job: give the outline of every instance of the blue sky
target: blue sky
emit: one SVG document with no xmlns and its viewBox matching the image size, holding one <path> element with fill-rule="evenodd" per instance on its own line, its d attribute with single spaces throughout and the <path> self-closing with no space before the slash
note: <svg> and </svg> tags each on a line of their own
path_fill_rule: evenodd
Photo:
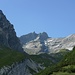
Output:
<svg viewBox="0 0 75 75">
<path fill-rule="evenodd" d="M 14 25 L 15 30 L 17 34 L 17 36 L 19 36 L 30 33 L 30 32 L 34 32 L 35 31 L 37 33 L 43 32 L 47 32 L 50 37 L 63 37 L 68 35 L 73 34 L 75 33 L 75 0 L 0 0 L 0 8 L 4 13 L 9 21 Z"/>
</svg>

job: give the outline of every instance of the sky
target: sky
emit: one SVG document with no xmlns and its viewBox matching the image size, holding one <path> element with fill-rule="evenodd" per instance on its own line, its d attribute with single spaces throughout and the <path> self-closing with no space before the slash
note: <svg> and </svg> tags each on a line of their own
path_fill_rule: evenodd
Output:
<svg viewBox="0 0 75 75">
<path fill-rule="evenodd" d="M 0 10 L 2 10 L 4 14 L 5 14 L 7 18 L 11 23 L 12 24 L 13 24 L 18 37 L 22 35 L 29 34 L 27 33 L 33 32 L 35 31 L 36 33 L 47 32 L 47 33 L 49 36 L 50 37 L 64 37 L 75 33 L 75 0 L 0 0 Z"/>
</svg>

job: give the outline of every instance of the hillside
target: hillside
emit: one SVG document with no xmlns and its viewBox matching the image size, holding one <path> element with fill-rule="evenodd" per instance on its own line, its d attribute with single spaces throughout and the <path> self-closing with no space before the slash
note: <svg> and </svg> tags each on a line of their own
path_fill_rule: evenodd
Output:
<svg viewBox="0 0 75 75">
<path fill-rule="evenodd" d="M 26 58 L 28 57 L 26 56 L 24 56 L 26 55 L 22 53 L 11 49 L 7 47 L 3 46 L 0 45 L 0 68 L 4 66 L 11 65 L 14 63 L 19 62 L 25 59 Z"/>
<path fill-rule="evenodd" d="M 65 56 L 62 60 L 61 62 L 54 66 L 46 68 L 46 69 L 35 75 L 75 75 L 75 48 L 74 46 L 73 50 L 66 55 Z"/>
<path fill-rule="evenodd" d="M 60 60 L 61 62 L 61 59 L 69 52 L 67 50 L 63 50 L 64 52 L 61 51 L 61 52 L 49 54 L 45 53 L 37 55 L 30 55 L 30 58 L 36 62 L 42 64 L 40 65 L 46 67 L 51 66 L 59 62 Z"/>
<path fill-rule="evenodd" d="M 30 58 L 27 54 L 26 56 L 25 53 L 13 50 L 7 47 L 3 46 L 0 45 L 0 75 L 28 75 L 37 73 L 38 71 L 42 69 L 41 66 L 40 66 L 31 59 Z"/>
</svg>

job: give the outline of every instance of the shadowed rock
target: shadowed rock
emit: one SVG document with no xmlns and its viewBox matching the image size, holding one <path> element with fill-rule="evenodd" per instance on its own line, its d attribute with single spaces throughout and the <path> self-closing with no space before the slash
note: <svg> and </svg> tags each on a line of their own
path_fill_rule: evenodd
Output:
<svg viewBox="0 0 75 75">
<path fill-rule="evenodd" d="M 22 51 L 23 51 L 22 47 L 18 38 L 16 35 L 16 33 L 12 24 L 8 21 L 6 17 L 0 9 L 0 44 L 3 45 L 4 45 L 11 48 L 15 50 Z"/>
</svg>

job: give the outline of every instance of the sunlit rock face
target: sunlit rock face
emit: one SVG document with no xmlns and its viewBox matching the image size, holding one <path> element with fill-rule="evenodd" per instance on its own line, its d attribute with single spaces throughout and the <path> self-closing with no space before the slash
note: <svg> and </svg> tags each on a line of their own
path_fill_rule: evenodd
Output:
<svg viewBox="0 0 75 75">
<path fill-rule="evenodd" d="M 48 39 L 46 42 L 46 43 L 48 46 L 50 51 L 57 52 L 61 51 L 59 50 L 61 49 L 65 49 L 72 50 L 75 45 L 75 34 L 73 34 L 66 37 L 62 38 L 58 38 L 54 39 L 56 38 Z"/>
<path fill-rule="evenodd" d="M 4 45 L 11 48 L 15 50 L 22 51 L 23 51 L 22 47 L 18 38 L 16 35 L 16 33 L 12 24 L 8 21 L 6 17 L 0 9 L 0 44 L 3 45 Z"/>
<path fill-rule="evenodd" d="M 29 54 L 38 54 L 40 52 L 44 52 L 45 49 L 45 52 L 48 52 L 48 50 L 44 43 L 44 41 L 48 39 L 49 38 L 46 32 L 40 33 L 38 34 L 34 32 L 32 33 L 30 33 L 26 35 L 24 35 L 19 38 L 22 44 L 24 51 Z M 30 40 L 30 41 L 29 42 L 29 40 Z"/>
<path fill-rule="evenodd" d="M 48 37 L 47 33 L 44 32 L 44 33 L 37 34 L 38 36 L 36 36 L 36 38 L 33 39 L 34 39 L 27 42 L 25 44 L 22 45 L 25 52 L 27 52 L 28 54 L 35 54 L 36 55 L 36 54 L 40 54 L 40 53 L 56 53 L 59 52 L 61 49 L 68 49 L 68 50 L 72 50 L 72 49 L 75 46 L 75 34 L 73 34 L 63 38 L 51 38 L 51 37 L 50 38 Z M 20 40 L 22 42 L 22 41 L 25 41 L 25 39 L 22 40 L 22 41 Z M 27 35 L 30 35 L 30 34 L 27 34 Z M 26 35 L 24 35 L 25 37 Z M 21 38 L 20 39 L 21 39 Z"/>
</svg>

